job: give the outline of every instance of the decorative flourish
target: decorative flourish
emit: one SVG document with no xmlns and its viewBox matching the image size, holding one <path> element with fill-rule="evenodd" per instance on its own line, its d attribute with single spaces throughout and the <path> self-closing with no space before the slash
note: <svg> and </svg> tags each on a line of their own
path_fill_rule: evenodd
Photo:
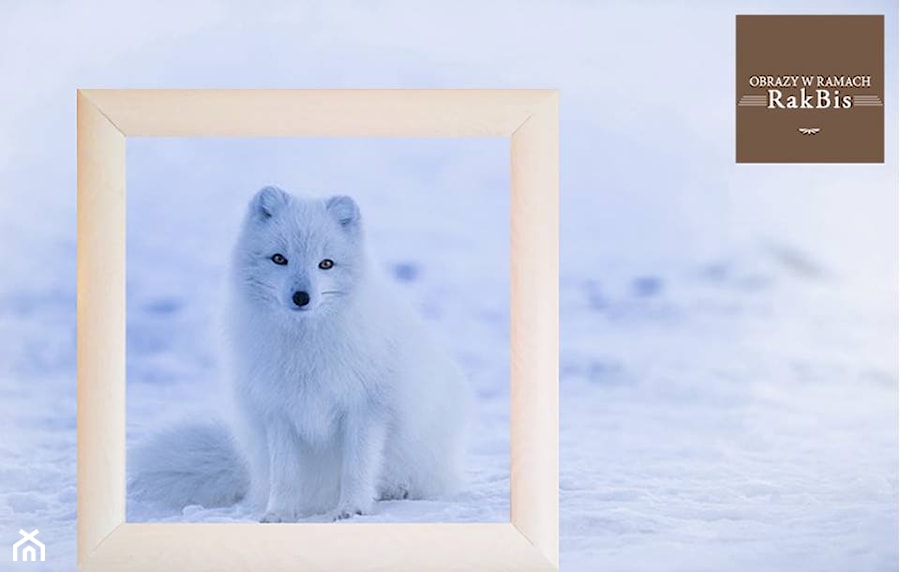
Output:
<svg viewBox="0 0 900 572">
<path fill-rule="evenodd" d="M 767 104 L 767 96 L 763 94 L 756 94 L 754 95 L 748 94 L 742 96 L 738 102 L 738 106 L 743 107 L 750 107 L 754 106 L 765 107 Z"/>
<path fill-rule="evenodd" d="M 797 129 L 801 133 L 805 135 L 813 135 L 817 134 L 820 130 L 820 128 L 815 128 L 801 127 Z"/>
<path fill-rule="evenodd" d="M 883 103 L 879 96 L 875 95 L 859 94 L 861 95 L 853 95 L 853 105 L 863 107 L 883 107 Z"/>
</svg>

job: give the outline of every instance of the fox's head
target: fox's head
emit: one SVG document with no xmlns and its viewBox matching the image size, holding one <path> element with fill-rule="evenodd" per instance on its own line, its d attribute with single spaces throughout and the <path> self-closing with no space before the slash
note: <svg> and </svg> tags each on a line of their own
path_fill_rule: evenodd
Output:
<svg viewBox="0 0 900 572">
<path fill-rule="evenodd" d="M 242 298 L 272 310 L 287 312 L 294 316 L 307 318 L 330 313 L 343 304 L 346 298 L 353 295 L 364 266 L 361 218 L 357 204 L 349 196 L 336 196 L 326 199 L 301 199 L 274 187 L 265 187 L 256 193 L 250 202 L 234 255 L 236 285 Z"/>
</svg>

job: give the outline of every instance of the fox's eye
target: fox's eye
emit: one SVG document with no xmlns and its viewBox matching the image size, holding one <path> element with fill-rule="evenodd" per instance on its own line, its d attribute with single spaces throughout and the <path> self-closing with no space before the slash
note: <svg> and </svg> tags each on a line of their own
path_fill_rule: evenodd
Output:
<svg viewBox="0 0 900 572">
<path fill-rule="evenodd" d="M 323 259 L 318 265 L 319 268 L 325 270 L 331 269 L 334 266 L 334 262 L 330 259 Z"/>
<path fill-rule="evenodd" d="M 282 254 L 278 253 L 275 253 L 271 258 L 271 259 L 275 264 L 282 265 L 287 265 L 288 261 Z"/>
</svg>

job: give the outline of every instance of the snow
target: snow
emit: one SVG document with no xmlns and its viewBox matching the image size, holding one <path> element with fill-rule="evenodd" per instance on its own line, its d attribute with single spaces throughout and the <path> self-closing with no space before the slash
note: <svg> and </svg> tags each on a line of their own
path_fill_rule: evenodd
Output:
<svg viewBox="0 0 900 572">
<path fill-rule="evenodd" d="M 7 3 L 0 7 L 0 74 L 11 88 L 0 92 L 0 439 L 0 543 L 18 540 L 18 530 L 38 528 L 47 548 L 46 570 L 75 570 L 75 87 L 139 87 L 557 87 L 561 89 L 560 526 L 562 570 L 898 570 L 897 113 L 886 106 L 886 165 L 735 165 L 733 161 L 733 18 L 736 13 L 886 13 L 887 101 L 897 101 L 897 8 L 894 2 L 578 3 L 384 3 L 364 8 L 340 3 L 273 5 L 267 10 L 202 0 L 189 7 L 181 3 Z M 218 284 L 245 194 L 270 182 L 298 190 L 353 193 L 364 207 L 377 255 L 472 374 L 482 413 L 467 488 L 454 500 L 384 503 L 372 518 L 386 521 L 501 520 L 508 514 L 506 261 L 508 161 L 505 141 L 204 140 L 129 141 L 128 442 L 211 403 L 203 396 L 222 379 L 217 341 Z M 247 517 L 238 510 L 189 507 L 178 515 L 131 503 L 129 519 L 232 520 Z"/>
</svg>

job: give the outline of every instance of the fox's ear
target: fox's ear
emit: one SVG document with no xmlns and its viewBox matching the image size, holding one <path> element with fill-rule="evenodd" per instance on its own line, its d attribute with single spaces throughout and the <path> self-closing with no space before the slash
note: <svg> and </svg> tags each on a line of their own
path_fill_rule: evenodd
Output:
<svg viewBox="0 0 900 572">
<path fill-rule="evenodd" d="M 289 202 L 289 195 L 285 192 L 278 188 L 273 186 L 267 186 L 258 191 L 250 202 L 250 212 L 252 216 L 262 220 L 268 219 L 273 216 Z"/>
<path fill-rule="evenodd" d="M 351 197 L 343 195 L 338 195 L 328 199 L 326 203 L 326 209 L 344 228 L 351 229 L 358 227 L 360 220 L 360 212 L 356 203 Z"/>
</svg>

